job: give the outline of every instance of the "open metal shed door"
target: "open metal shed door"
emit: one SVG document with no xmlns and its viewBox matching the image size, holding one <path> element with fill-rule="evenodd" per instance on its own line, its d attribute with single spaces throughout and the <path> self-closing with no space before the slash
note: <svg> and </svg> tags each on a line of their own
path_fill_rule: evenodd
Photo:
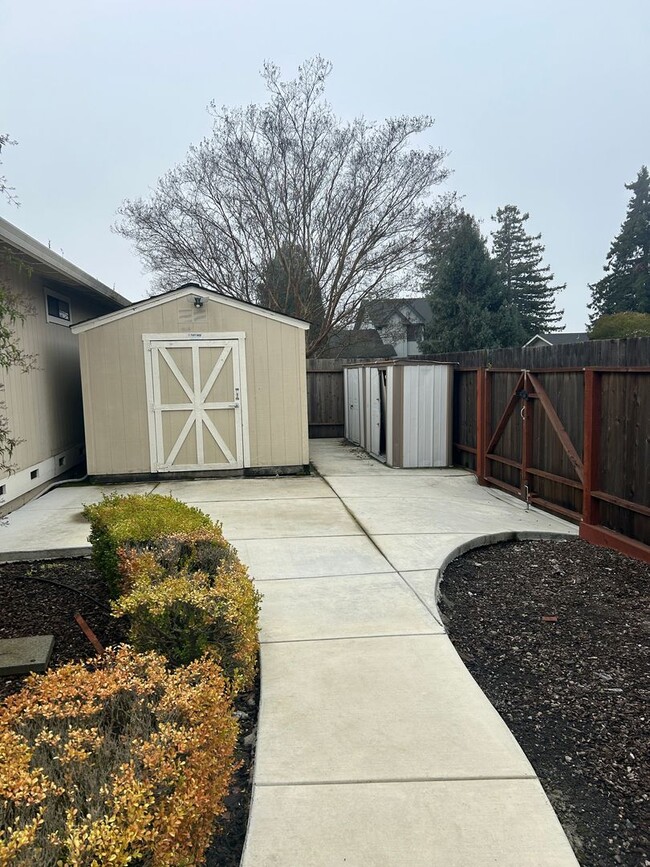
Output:
<svg viewBox="0 0 650 867">
<path fill-rule="evenodd" d="M 356 444 L 360 443 L 361 410 L 360 393 L 360 386 L 361 368 L 344 368 L 344 375 L 345 426 L 345 435 L 348 440 Z"/>
<path fill-rule="evenodd" d="M 148 399 L 151 472 L 236 469 L 247 465 L 248 440 L 243 336 L 202 335 L 196 338 L 167 335 L 143 335 Z"/>
</svg>

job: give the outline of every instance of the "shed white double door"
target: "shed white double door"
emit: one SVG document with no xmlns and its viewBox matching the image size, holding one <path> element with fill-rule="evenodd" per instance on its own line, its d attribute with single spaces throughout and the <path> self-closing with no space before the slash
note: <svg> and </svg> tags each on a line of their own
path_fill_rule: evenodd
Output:
<svg viewBox="0 0 650 867">
<path fill-rule="evenodd" d="M 244 340 L 244 335 L 204 334 L 195 338 L 181 335 L 143 335 L 149 417 L 149 435 L 152 472 L 166 472 L 241 468 L 247 464 L 248 437 Z"/>
</svg>

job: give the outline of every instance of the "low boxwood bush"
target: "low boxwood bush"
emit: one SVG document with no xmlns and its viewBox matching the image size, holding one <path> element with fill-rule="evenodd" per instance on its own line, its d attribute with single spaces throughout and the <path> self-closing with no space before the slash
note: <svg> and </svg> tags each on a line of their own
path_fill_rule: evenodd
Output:
<svg viewBox="0 0 650 867">
<path fill-rule="evenodd" d="M 251 688 L 254 682 L 257 664 L 259 595 L 255 590 L 244 565 L 239 562 L 232 550 L 226 556 L 216 557 L 210 546 L 204 546 L 197 557 L 170 560 L 160 553 L 177 544 L 182 547 L 177 538 L 148 551 L 120 550 L 120 563 L 124 584 L 130 588 L 111 605 L 115 616 L 128 616 L 130 624 L 129 640 L 139 651 L 156 650 L 164 654 L 173 665 L 182 665 L 208 652 L 219 661 L 235 692 Z"/>
<path fill-rule="evenodd" d="M 253 686 L 257 667 L 259 596 L 236 552 L 223 537 L 220 527 L 199 511 L 169 497 L 151 495 L 122 497 L 114 495 L 95 505 L 86 507 L 84 514 L 90 520 L 94 562 L 106 577 L 117 599 L 111 604 L 115 616 L 128 616 L 130 624 L 129 640 L 137 650 L 144 652 L 153 650 L 164 654 L 172 665 L 184 665 L 208 652 L 219 661 L 235 693 Z"/>
<path fill-rule="evenodd" d="M 93 663 L 73 663 L 44 675 L 33 675 L 23 690 L 7 699 L 0 712 L 0 865 L 19 867 L 38 864 L 83 867 L 136 864 L 140 867 L 175 867 L 202 864 L 216 817 L 224 811 L 224 799 L 232 776 L 237 724 L 233 716 L 229 687 L 215 661 L 206 656 L 170 673 L 162 656 L 152 653 L 140 655 L 128 646 L 108 651 Z"/>
<path fill-rule="evenodd" d="M 173 534 L 190 534 L 201 531 L 211 534 L 215 541 L 223 540 L 220 526 L 216 525 L 201 511 L 171 497 L 154 494 L 122 496 L 115 494 L 104 498 L 100 503 L 84 506 L 83 515 L 91 524 L 90 540 L 94 565 L 105 578 L 112 594 L 117 595 L 120 591 L 120 579 L 118 549 L 145 545 Z"/>
</svg>

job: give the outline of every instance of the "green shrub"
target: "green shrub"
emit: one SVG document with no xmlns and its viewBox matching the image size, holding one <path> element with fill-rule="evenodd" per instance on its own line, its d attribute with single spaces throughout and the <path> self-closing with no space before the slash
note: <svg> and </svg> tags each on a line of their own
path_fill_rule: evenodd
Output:
<svg viewBox="0 0 650 867">
<path fill-rule="evenodd" d="M 120 591 L 120 579 L 118 549 L 134 546 L 145 546 L 166 536 L 182 533 L 191 533 L 202 530 L 212 534 L 215 540 L 223 539 L 220 526 L 214 524 L 206 514 L 171 497 L 153 494 L 121 496 L 114 494 L 104 498 L 100 503 L 84 506 L 83 515 L 91 524 L 90 538 L 93 563 L 106 580 L 110 591 L 115 597 Z"/>
<path fill-rule="evenodd" d="M 0 867 L 61 864 L 76 867 L 141 865 L 145 867 L 175 867 L 203 864 L 216 817 L 222 813 L 234 766 L 234 752 L 238 730 L 227 685 L 215 661 L 205 658 L 169 673 L 162 657 L 155 654 L 139 655 L 129 647 L 108 651 L 95 662 L 70 664 L 41 676 L 32 676 L 22 691 L 8 698 L 0 711 Z"/>
<path fill-rule="evenodd" d="M 183 665 L 207 652 L 218 659 L 235 692 L 251 688 L 255 679 L 258 647 L 258 619 L 260 598 L 249 577 L 245 566 L 239 562 L 232 548 L 225 551 L 217 546 L 203 545 L 194 547 L 175 538 L 160 542 L 153 550 L 143 551 L 121 549 L 119 553 L 123 587 L 129 588 L 111 605 L 115 616 L 128 616 L 130 624 L 129 640 L 140 651 L 156 650 L 164 654 L 173 665 Z M 169 551 L 186 551 L 186 556 L 169 558 Z"/>
<path fill-rule="evenodd" d="M 220 663 L 235 693 L 253 686 L 257 667 L 259 605 L 260 597 L 235 551 L 223 537 L 220 525 L 215 525 L 201 512 L 169 497 L 155 495 L 127 496 L 112 495 L 96 505 L 85 507 L 84 514 L 90 520 L 94 562 L 106 578 L 115 600 L 112 606 L 114 616 L 128 616 L 130 624 L 130 642 L 141 652 L 154 651 L 164 654 L 173 666 L 185 665 L 207 652 Z"/>
</svg>

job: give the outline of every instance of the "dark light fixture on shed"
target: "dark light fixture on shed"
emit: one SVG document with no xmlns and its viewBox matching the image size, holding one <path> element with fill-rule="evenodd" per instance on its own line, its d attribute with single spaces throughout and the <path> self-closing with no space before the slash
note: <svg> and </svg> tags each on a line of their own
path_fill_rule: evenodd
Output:
<svg viewBox="0 0 650 867">
<path fill-rule="evenodd" d="M 204 304 L 204 299 L 200 296 L 194 296 L 194 307 L 198 309 L 202 308 Z"/>
</svg>

